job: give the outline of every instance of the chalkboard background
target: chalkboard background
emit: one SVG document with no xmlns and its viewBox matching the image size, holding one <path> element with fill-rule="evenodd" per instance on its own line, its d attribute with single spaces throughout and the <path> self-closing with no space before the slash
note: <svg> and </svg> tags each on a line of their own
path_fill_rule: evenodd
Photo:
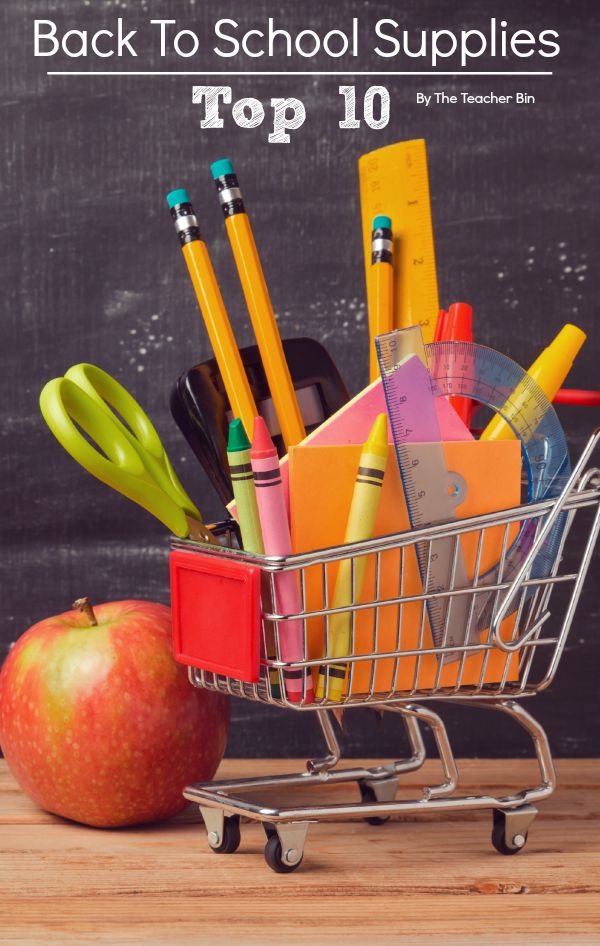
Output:
<svg viewBox="0 0 600 946">
<path fill-rule="evenodd" d="M 183 370 L 211 355 L 163 197 L 173 186 L 189 186 L 241 345 L 252 343 L 250 329 L 208 169 L 211 160 L 229 154 L 239 171 L 283 336 L 311 335 L 326 344 L 354 393 L 365 384 L 367 335 L 356 162 L 359 154 L 402 138 L 427 138 L 441 303 L 464 298 L 474 305 L 478 339 L 528 364 L 566 321 L 574 321 L 590 334 L 569 380 L 573 386 L 597 387 L 600 350 L 596 305 L 600 290 L 597 261 L 599 92 L 596 65 L 600 9 L 596 3 L 503 0 L 501 14 L 513 28 L 556 29 L 560 32 L 561 56 L 529 67 L 554 69 L 553 78 L 417 78 L 284 76 L 192 77 L 46 77 L 46 69 L 195 69 L 233 66 L 211 54 L 213 21 L 222 15 L 259 28 L 271 14 L 288 30 L 349 28 L 352 15 L 361 16 L 362 59 L 234 63 L 239 68 L 346 69 L 405 68 L 368 56 L 367 30 L 378 17 L 396 16 L 403 27 L 456 29 L 485 26 L 491 16 L 489 3 L 463 2 L 454 14 L 447 3 L 299 3 L 233 2 L 218 4 L 162 0 L 138 4 L 23 0 L 0 6 L 0 121 L 2 339 L 0 364 L 2 583 L 0 637 L 5 650 L 33 621 L 67 609 L 74 597 L 87 594 L 96 602 L 136 596 L 168 602 L 167 539 L 159 523 L 82 472 L 62 451 L 42 423 L 36 399 L 44 382 L 78 361 L 96 362 L 125 383 L 151 414 L 183 479 L 209 519 L 222 516 L 222 509 L 169 415 L 169 387 Z M 595 755 L 600 749 L 598 694 L 599 655 L 597 587 L 592 579 L 585 590 L 556 684 L 534 705 L 558 755 Z M 202 34 L 205 53 L 191 61 L 153 57 L 147 43 L 136 62 L 33 58 L 33 17 L 53 17 L 62 29 L 112 27 L 118 14 L 147 33 L 149 18 L 172 18 Z M 288 145 L 267 145 L 267 129 L 241 130 L 226 113 L 224 130 L 201 130 L 191 85 L 230 82 L 235 97 L 294 95 L 305 101 L 307 120 Z M 302 755 L 317 751 L 315 721 L 235 700 L 229 753 L 241 755 Z M 392 120 L 385 131 L 338 129 L 343 107 L 337 86 L 354 81 L 360 98 L 370 83 L 385 83 L 392 96 Z M 458 751 L 486 755 L 521 753 L 525 744 L 500 720 L 491 740 L 487 715 L 463 709 L 451 714 Z M 415 104 L 415 90 L 529 92 L 537 98 L 536 106 L 451 106 L 426 109 Z M 348 716 L 348 753 L 396 753 L 399 728 L 393 719 L 378 726 L 368 713 Z M 597 411 L 562 409 L 574 457 L 598 419 Z"/>
</svg>

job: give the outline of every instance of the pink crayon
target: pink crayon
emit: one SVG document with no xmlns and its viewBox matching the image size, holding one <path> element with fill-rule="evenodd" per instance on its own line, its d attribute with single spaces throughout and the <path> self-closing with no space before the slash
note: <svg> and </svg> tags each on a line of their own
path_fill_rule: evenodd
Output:
<svg viewBox="0 0 600 946">
<path fill-rule="evenodd" d="M 265 553 L 274 556 L 288 556 L 292 551 L 290 529 L 277 452 L 270 436 L 264 420 L 256 416 L 254 423 L 254 434 L 251 452 L 251 460 Z M 295 574 L 291 572 L 281 572 L 274 575 L 277 610 L 283 614 L 298 614 L 302 607 Z M 299 620 L 281 622 L 280 643 L 282 660 L 292 662 L 306 660 L 303 639 L 303 622 Z M 312 702 L 314 698 L 312 674 L 301 669 L 290 669 L 284 671 L 288 700 L 301 703 L 304 689 L 306 687 L 305 702 Z"/>
</svg>

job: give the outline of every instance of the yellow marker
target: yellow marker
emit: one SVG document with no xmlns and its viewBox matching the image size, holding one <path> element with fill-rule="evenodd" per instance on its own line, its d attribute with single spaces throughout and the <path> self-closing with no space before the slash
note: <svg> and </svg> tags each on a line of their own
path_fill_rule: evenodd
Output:
<svg viewBox="0 0 600 946">
<path fill-rule="evenodd" d="M 404 328 L 417 324 L 421 326 L 425 343 L 433 341 L 439 305 L 425 140 L 419 139 L 397 143 L 363 155 L 359 160 L 360 192 L 367 293 L 370 312 L 373 287 L 371 260 L 371 230 L 373 218 L 381 214 L 389 214 L 392 220 L 395 253 L 394 264 L 394 328 Z"/>
<path fill-rule="evenodd" d="M 394 284 L 392 223 L 390 217 L 381 214 L 372 220 L 371 259 L 373 292 L 370 299 L 369 316 L 370 351 L 370 382 L 379 378 L 379 369 L 375 341 L 376 336 L 391 332 L 394 327 L 393 315 L 394 297 Z"/>
<path fill-rule="evenodd" d="M 201 237 L 197 219 L 186 190 L 178 189 L 167 195 L 167 200 L 198 301 L 233 414 L 241 418 L 245 429 L 252 430 L 255 417 L 258 413 L 241 358 L 206 246 Z"/>
<path fill-rule="evenodd" d="M 583 331 L 574 325 L 567 324 L 561 330 L 549 346 L 545 348 L 527 372 L 528 377 L 532 378 L 544 392 L 551 402 L 569 372 L 575 358 L 587 337 Z M 512 393 L 503 410 L 504 415 L 509 417 L 526 414 L 529 397 L 526 384 L 522 382 Z M 498 414 L 490 422 L 481 435 L 481 440 L 506 440 L 515 438 L 515 433 L 503 417 Z"/>
<path fill-rule="evenodd" d="M 371 538 L 379 505 L 388 452 L 388 434 L 386 413 L 378 414 L 361 454 L 344 539 L 345 544 L 358 542 Z M 354 563 L 354 595 L 352 595 L 352 559 L 345 559 L 340 562 L 335 585 L 332 608 L 347 607 L 360 599 L 367 560 L 367 556 L 359 556 Z M 351 638 L 352 612 L 346 611 L 332 615 L 328 622 L 328 657 L 343 657 L 349 654 Z M 316 694 L 317 698 L 325 697 L 336 702 L 341 702 L 347 664 L 343 663 L 326 665 L 320 669 Z"/>
<path fill-rule="evenodd" d="M 211 168 L 226 221 L 226 227 L 258 345 L 263 366 L 286 448 L 298 444 L 306 436 L 301 414 L 277 326 L 273 309 L 253 235 L 237 179 L 230 161 L 225 159 L 212 163 Z"/>
</svg>

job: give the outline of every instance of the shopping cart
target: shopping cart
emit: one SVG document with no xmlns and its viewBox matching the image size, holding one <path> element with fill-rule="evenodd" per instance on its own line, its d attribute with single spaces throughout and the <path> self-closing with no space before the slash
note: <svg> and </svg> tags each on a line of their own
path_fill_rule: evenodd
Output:
<svg viewBox="0 0 600 946">
<path fill-rule="evenodd" d="M 600 471 L 589 464 L 600 437 L 600 427 L 590 438 L 560 496 L 496 513 L 286 558 L 253 556 L 235 548 L 236 528 L 232 520 L 214 528 L 222 547 L 175 539 L 170 557 L 176 658 L 188 664 L 192 685 L 257 702 L 317 715 L 328 753 L 308 762 L 303 773 L 196 784 L 185 788 L 185 798 L 199 805 L 213 852 L 232 853 L 240 846 L 240 817 L 262 822 L 267 838 L 264 858 L 276 872 L 291 872 L 300 866 L 309 823 L 327 819 L 364 819 L 377 825 L 392 816 L 438 811 L 492 809 L 493 817 L 492 845 L 502 854 L 515 854 L 524 847 L 538 802 L 552 794 L 557 780 L 545 731 L 519 702 L 548 687 L 556 673 L 600 529 Z M 506 714 L 530 735 L 539 767 L 540 784 L 506 795 L 459 795 L 459 773 L 445 726 L 437 712 L 424 702 L 434 701 L 462 703 Z M 410 747 L 409 757 L 380 766 L 338 768 L 341 755 L 331 711 L 352 707 L 374 707 L 401 715 Z M 404 585 L 416 547 L 429 563 L 439 541 L 452 541 L 456 563 L 459 549 L 470 543 L 472 564 L 468 587 L 428 588 L 427 571 L 418 590 Z M 361 800 L 346 803 L 280 806 L 255 800 L 258 791 L 356 782 Z M 422 767 L 426 754 L 420 723 L 433 732 L 443 771 L 441 784 L 425 785 L 417 798 L 396 798 L 401 775 Z M 465 595 L 469 603 L 468 630 L 461 645 L 433 641 L 427 609 L 435 598 L 443 603 L 447 630 L 454 600 Z M 344 559 L 352 561 L 352 575 L 362 557 L 367 561 L 361 601 L 340 609 L 331 606 L 335 565 Z M 346 680 L 342 694 L 308 701 L 307 673 L 338 666 L 343 662 Z M 298 614 L 276 613 L 276 575 L 284 571 L 296 574 L 303 607 Z M 350 645 L 343 657 L 331 655 L 328 626 L 333 614 L 342 610 L 350 614 Z M 303 659 L 282 660 L 286 632 L 291 621 L 303 622 Z M 552 567 L 539 576 L 535 560 L 553 536 Z M 528 551 L 515 566 L 510 553 L 524 529 L 530 537 Z M 290 670 L 303 680 L 301 700 L 291 700 L 285 686 Z M 496 548 L 496 568 L 484 572 L 485 549 Z M 560 627 L 549 621 L 551 603 L 563 613 Z M 576 542 L 568 542 L 575 516 L 579 517 Z M 390 593 L 389 575 L 396 575 L 396 589 Z"/>
</svg>

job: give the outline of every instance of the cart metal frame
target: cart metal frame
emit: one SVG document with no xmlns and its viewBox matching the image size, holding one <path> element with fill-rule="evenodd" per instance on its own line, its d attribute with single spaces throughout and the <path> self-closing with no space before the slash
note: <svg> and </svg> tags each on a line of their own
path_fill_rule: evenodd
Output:
<svg viewBox="0 0 600 946">
<path fill-rule="evenodd" d="M 363 819 L 378 825 L 393 815 L 419 814 L 429 811 L 493 809 L 492 843 L 501 854 L 515 854 L 524 848 L 530 826 L 537 813 L 536 804 L 552 794 L 557 782 L 546 732 L 518 701 L 547 688 L 556 674 L 600 530 L 600 470 L 588 465 L 600 439 L 600 427 L 591 436 L 559 497 L 503 511 L 358 543 L 282 558 L 249 555 L 236 549 L 174 539 L 173 546 L 204 555 L 232 557 L 259 566 L 265 577 L 262 610 L 262 649 L 260 682 L 251 684 L 197 668 L 188 669 L 193 686 L 303 712 L 316 712 L 328 753 L 307 763 L 305 772 L 197 784 L 185 788 L 185 798 L 198 804 L 206 825 L 210 847 L 217 853 L 233 853 L 240 844 L 240 817 L 262 822 L 267 838 L 265 857 L 272 870 L 290 873 L 301 864 L 309 824 L 324 819 Z M 453 702 L 505 713 L 530 736 L 539 768 L 539 784 L 509 795 L 460 795 L 458 768 L 443 719 L 425 702 Z M 410 747 L 409 757 L 380 766 L 337 768 L 342 756 L 331 711 L 355 707 L 372 707 L 401 715 Z M 448 590 L 430 592 L 425 574 L 422 594 L 403 594 L 404 557 L 417 542 L 431 560 L 436 540 L 453 538 L 455 562 L 461 536 L 474 533 L 478 540 L 473 580 L 467 588 L 454 588 L 454 569 Z M 286 695 L 284 673 L 288 669 L 310 672 L 312 667 L 340 663 L 329 651 L 329 617 L 338 611 L 351 613 L 351 645 L 343 661 L 348 667 L 346 692 L 339 701 L 326 696 L 309 703 L 304 685 L 302 702 L 291 702 Z M 343 559 L 352 560 L 352 575 L 359 556 L 367 556 L 374 561 L 374 597 L 339 609 L 331 608 L 327 565 Z M 254 798 L 261 790 L 355 782 L 361 793 L 361 802 L 294 806 L 264 804 Z M 395 796 L 403 773 L 418 770 L 427 758 L 421 729 L 423 723 L 432 730 L 444 777 L 439 784 L 425 785 L 417 798 L 399 799 Z M 303 609 L 294 615 L 279 614 L 270 603 L 276 600 L 275 576 L 284 569 L 297 573 Z M 576 570 L 561 571 L 571 524 L 587 509 L 590 522 Z M 444 646 L 454 596 L 469 595 L 469 623 L 461 646 Z M 281 645 L 288 621 L 303 621 L 304 659 L 292 662 L 282 660 Z M 380 599 L 379 584 L 383 558 L 393 550 L 400 558 L 398 596 Z M 392 607 L 398 615 L 396 648 L 382 653 L 377 645 L 380 610 Z M 502 530 L 501 556 L 492 574 L 479 574 L 483 544 L 490 529 Z M 402 646 L 403 606 L 410 602 L 421 608 L 418 647 Z M 427 602 L 436 596 L 445 602 L 446 613 L 443 640 L 436 646 L 428 630 Z M 356 615 L 365 609 L 373 615 L 373 649 L 368 653 L 359 652 L 355 642 Z M 318 658 L 308 659 L 308 620 L 322 617 L 325 623 L 325 653 Z M 307 610 L 307 570 L 318 570 L 322 577 L 323 608 Z M 550 599 L 559 585 L 567 589 L 563 620 L 558 632 L 550 632 Z M 535 576 L 536 556 L 549 538 L 559 536 L 550 573 Z M 530 523 L 530 550 L 513 564 L 514 530 Z M 438 667 L 433 685 L 424 687 L 419 680 L 424 655 L 435 655 Z M 371 663 L 370 686 L 360 693 L 354 683 L 355 665 L 366 660 Z M 463 685 L 464 668 L 475 653 L 482 657 L 478 683 Z M 486 679 L 490 653 L 505 654 L 504 669 L 492 683 Z M 398 668 L 410 658 L 414 667 L 411 687 L 397 690 Z M 394 662 L 391 686 L 377 689 L 377 674 L 382 661 Z M 452 686 L 442 685 L 442 669 L 450 664 L 456 677 Z M 486 623 L 474 641 L 471 628 L 483 609 Z M 515 616 L 509 637 L 502 629 L 504 619 Z M 214 531 L 229 535 L 230 527 L 223 523 Z M 518 680 L 509 670 L 518 659 Z"/>
</svg>

